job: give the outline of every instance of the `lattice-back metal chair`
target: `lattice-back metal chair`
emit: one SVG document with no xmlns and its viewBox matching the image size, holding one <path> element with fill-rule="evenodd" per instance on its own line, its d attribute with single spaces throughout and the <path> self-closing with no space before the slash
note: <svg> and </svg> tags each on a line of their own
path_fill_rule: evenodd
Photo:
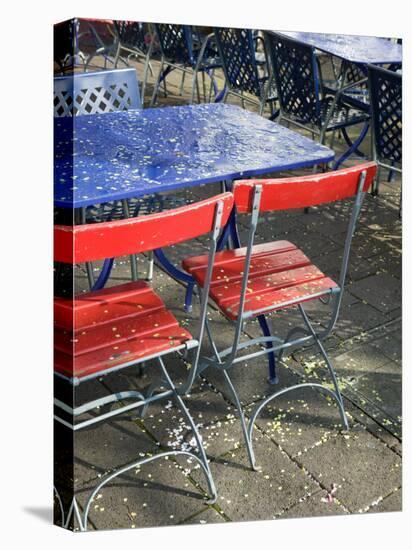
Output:
<svg viewBox="0 0 412 550">
<path fill-rule="evenodd" d="M 344 100 L 344 94 L 348 87 L 353 87 L 353 83 L 343 87 L 337 92 L 333 92 L 324 88 L 317 58 L 313 47 L 281 35 L 267 32 L 265 38 L 274 75 L 280 108 L 278 121 L 284 120 L 297 126 L 311 131 L 313 136 L 317 136 L 320 142 L 324 143 L 327 133 L 332 131 L 332 146 L 335 132 L 357 124 L 364 123 L 363 128 L 358 138 L 353 142 L 349 148 L 335 163 L 335 169 L 358 148 L 366 135 L 369 127 L 369 114 L 364 111 L 355 108 Z"/>
<path fill-rule="evenodd" d="M 153 51 L 154 42 L 153 37 L 153 33 L 150 28 L 149 24 L 140 22 L 128 21 L 114 21 L 114 29 L 117 40 L 117 50 L 115 56 L 114 63 L 115 69 L 120 59 L 127 65 L 131 57 L 142 58 L 144 61 L 143 78 L 141 80 L 141 94 L 142 104 L 144 104 L 145 91 L 147 82 L 148 72 L 153 75 L 153 70 L 150 61 Z M 123 60 L 122 53 L 124 52 L 128 53 L 127 60 Z"/>
<path fill-rule="evenodd" d="M 200 101 L 200 93 L 198 79 L 198 75 L 202 73 L 203 81 L 203 91 L 206 100 L 206 92 L 204 74 L 208 74 L 211 80 L 211 87 L 209 93 L 209 99 L 211 95 L 212 85 L 217 96 L 217 88 L 213 76 L 215 68 L 221 68 L 221 62 L 217 52 L 213 45 L 214 36 L 212 32 L 201 40 L 200 36 L 192 26 L 188 25 L 166 24 L 153 24 L 154 29 L 158 40 L 161 53 L 160 67 L 158 77 L 154 89 L 151 101 L 151 107 L 155 104 L 161 82 L 165 85 L 166 76 L 173 70 L 182 70 L 181 92 L 183 87 L 185 74 L 192 74 L 190 104 L 194 101 L 195 90 L 197 93 L 198 101 Z"/>
<path fill-rule="evenodd" d="M 141 104 L 136 72 L 134 68 L 73 74 L 54 78 L 54 117 L 100 114 L 110 112 L 141 108 Z M 124 200 L 104 204 L 96 207 L 92 206 L 81 210 L 81 222 L 85 223 L 130 216 L 130 201 Z M 94 288 L 95 282 L 92 264 L 87 263 L 86 267 L 90 288 Z M 137 280 L 137 265 L 136 258 L 132 256 L 131 261 L 132 279 Z M 152 271 L 152 259 L 148 270 L 150 275 Z"/>
<path fill-rule="evenodd" d="M 263 50 L 257 58 L 256 45 L 260 37 L 255 37 L 252 29 L 225 28 L 215 27 L 214 31 L 216 42 L 222 63 L 225 76 L 226 89 L 222 100 L 225 101 L 230 93 L 242 98 L 242 105 L 245 100 L 259 105 L 259 111 L 260 115 L 269 101 L 272 116 L 274 111 L 273 106 L 276 96 L 271 86 L 271 79 L 269 75 L 264 42 L 262 38 Z"/>
<path fill-rule="evenodd" d="M 378 174 L 374 188 L 374 193 L 377 194 L 379 189 L 379 180 L 381 168 L 385 168 L 389 170 L 389 175 L 393 171 L 402 174 L 402 75 L 397 72 L 387 70 L 370 64 L 368 67 L 373 133 L 374 158 L 378 164 Z"/>
<path fill-rule="evenodd" d="M 316 388 L 334 399 L 338 406 L 343 425 L 348 428 L 343 401 L 334 370 L 322 342 L 331 332 L 337 320 L 342 299 L 352 237 L 365 193 L 369 189 L 376 172 L 376 163 L 371 162 L 350 168 L 322 174 L 266 180 L 248 180 L 235 182 L 234 191 L 237 213 L 251 213 L 247 246 L 243 248 L 218 252 L 215 257 L 210 289 L 210 297 L 226 318 L 234 324 L 234 340 L 232 346 L 219 352 L 213 340 L 211 328 L 207 325 L 207 330 L 215 357 L 206 358 L 199 366 L 199 372 L 211 366 L 221 370 L 229 387 L 240 416 L 251 465 L 255 469 L 255 460 L 252 445 L 253 424 L 259 413 L 271 400 L 292 390 L 309 387 Z M 254 245 L 254 237 L 260 212 L 264 212 L 307 207 L 344 199 L 353 196 L 355 200 L 349 222 L 338 284 L 323 274 L 297 246 L 287 241 L 278 241 Z M 281 360 L 283 351 L 302 344 L 316 344 L 326 363 L 333 383 L 333 390 L 324 385 L 310 382 L 282 389 L 272 394 L 257 405 L 247 425 L 239 398 L 227 371 L 236 365 L 274 351 Z M 275 336 L 260 337 L 240 343 L 243 326 L 248 321 L 259 316 L 294 307 L 301 313 L 304 326 L 293 327 L 284 340 Z M 314 327 L 304 308 L 304 303 L 330 297 L 332 311 L 330 320 L 325 330 L 319 331 Z M 207 262 L 207 256 L 198 256 L 185 259 L 182 266 L 193 276 L 200 288 L 204 286 Z M 256 345 L 267 346 L 259 351 L 238 355 L 240 351 Z M 270 375 L 277 380 L 277 374 L 275 369 Z"/>
<path fill-rule="evenodd" d="M 95 114 L 141 108 L 141 104 L 136 72 L 133 68 L 93 72 L 55 77 L 54 82 L 54 116 L 74 116 Z"/>
<path fill-rule="evenodd" d="M 187 329 L 183 328 L 151 287 L 144 281 L 131 282 L 70 298 L 54 298 L 55 322 L 55 342 L 54 371 L 57 379 L 72 386 L 72 392 L 66 392 L 65 401 L 55 395 L 55 421 L 75 432 L 113 417 L 141 408 L 143 417 L 149 404 L 173 397 L 192 428 L 198 451 L 173 450 L 136 460 L 100 479 L 85 503 L 83 518 L 79 512 L 75 494 L 66 517 L 62 505 L 63 525 L 67 528 L 75 515 L 81 530 L 86 530 L 91 503 L 100 490 L 119 475 L 160 458 L 181 455 L 196 460 L 206 477 L 212 503 L 216 500 L 216 490 L 201 439 L 195 424 L 181 397 L 190 390 L 194 381 L 206 319 L 209 283 L 220 230 L 227 221 L 233 206 L 233 194 L 225 193 L 176 209 L 141 217 L 107 223 L 78 226 L 55 226 L 55 260 L 70 264 L 144 252 L 175 244 L 209 234 L 208 273 L 202 297 L 198 338 L 194 338 Z M 78 404 L 78 385 L 131 366 L 136 366 L 149 361 L 160 368 L 159 376 L 142 392 L 129 389 Z M 193 362 L 184 385 L 177 389 L 168 371 L 163 359 L 173 353 L 188 356 Z M 107 407 L 120 402 L 122 405 L 108 411 L 104 408 L 94 415 L 97 407 Z"/>
</svg>

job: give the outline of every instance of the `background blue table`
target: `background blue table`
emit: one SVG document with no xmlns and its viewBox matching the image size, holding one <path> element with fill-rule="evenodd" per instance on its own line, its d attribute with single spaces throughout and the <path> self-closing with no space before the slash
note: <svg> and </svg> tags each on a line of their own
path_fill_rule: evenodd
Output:
<svg viewBox="0 0 412 550">
<path fill-rule="evenodd" d="M 203 104 L 111 113 L 55 119 L 55 154 L 54 203 L 56 207 L 75 208 L 116 200 L 179 189 L 190 186 L 251 176 L 277 171 L 300 168 L 331 161 L 334 157 L 333 151 L 297 133 L 238 107 L 224 104 Z"/>
<path fill-rule="evenodd" d="M 384 64 L 402 63 L 402 45 L 393 42 L 384 38 L 365 36 L 328 34 L 304 32 L 293 32 L 275 31 L 295 40 L 309 44 L 319 50 L 353 63 L 362 64 L 375 64 L 379 65 Z"/>
</svg>

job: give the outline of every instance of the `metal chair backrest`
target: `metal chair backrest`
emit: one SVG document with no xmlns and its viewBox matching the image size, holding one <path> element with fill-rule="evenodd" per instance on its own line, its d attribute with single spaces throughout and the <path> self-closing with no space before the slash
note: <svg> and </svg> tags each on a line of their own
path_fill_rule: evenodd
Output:
<svg viewBox="0 0 412 550">
<path fill-rule="evenodd" d="M 256 60 L 255 44 L 253 38 L 253 31 L 250 29 L 222 28 L 216 27 L 214 32 L 228 87 L 232 90 L 246 92 L 260 97 L 262 92 L 262 88 L 257 65 Z"/>
<path fill-rule="evenodd" d="M 172 62 L 194 65 L 195 63 L 195 59 L 193 49 L 192 30 L 191 26 L 186 25 L 168 24 L 153 24 L 158 39 L 161 52 L 166 59 Z"/>
<path fill-rule="evenodd" d="M 357 220 L 365 193 L 369 189 L 376 174 L 376 163 L 369 162 L 360 165 L 322 174 L 313 174 L 308 176 L 284 178 L 265 180 L 247 180 L 235 182 L 233 190 L 236 208 L 239 213 L 251 213 L 251 218 L 243 274 L 241 295 L 239 305 L 237 328 L 237 338 L 240 333 L 249 276 L 253 245 L 258 219 L 260 212 L 282 210 L 312 206 L 344 199 L 352 196 L 356 197 L 349 222 L 342 260 L 339 281 L 339 286 L 342 291 L 334 313 L 334 324 L 338 315 L 345 281 L 352 239 Z"/>
<path fill-rule="evenodd" d="M 136 73 L 134 68 L 95 72 L 87 73 L 79 73 L 54 78 L 54 117 L 96 114 L 142 108 Z"/>
<path fill-rule="evenodd" d="M 144 53 L 147 53 L 149 43 L 146 41 L 148 33 L 148 28 L 147 24 L 141 22 L 127 21 L 122 20 L 120 21 L 114 21 L 114 28 L 118 38 L 123 46 L 133 49 L 136 49 Z"/>
<path fill-rule="evenodd" d="M 178 208 L 140 217 L 100 223 L 70 226 L 56 225 L 54 229 L 54 257 L 55 261 L 73 264 L 98 260 L 149 251 L 179 243 L 210 232 L 214 229 L 216 207 L 221 204 L 221 219 L 218 227 L 225 226 L 233 206 L 233 193 L 224 193 L 205 200 Z"/>
<path fill-rule="evenodd" d="M 377 160 L 384 163 L 402 163 L 402 75 L 370 64 L 368 67 L 371 108 L 373 127 L 374 146 Z"/>
<path fill-rule="evenodd" d="M 267 32 L 265 36 L 266 46 L 269 55 L 276 84 L 281 113 L 303 123 L 311 123 L 317 126 L 321 125 L 321 110 L 320 95 L 322 87 L 318 65 L 313 47 L 294 40 L 281 35 Z"/>
</svg>

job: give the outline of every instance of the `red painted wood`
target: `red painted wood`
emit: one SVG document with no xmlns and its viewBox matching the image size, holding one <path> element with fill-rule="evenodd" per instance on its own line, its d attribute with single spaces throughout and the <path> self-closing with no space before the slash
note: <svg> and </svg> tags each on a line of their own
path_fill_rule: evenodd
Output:
<svg viewBox="0 0 412 550">
<path fill-rule="evenodd" d="M 138 253 L 165 247 L 194 238 L 212 231 L 217 201 L 221 201 L 223 205 L 222 227 L 226 223 L 233 206 L 233 195 L 229 193 L 224 193 L 211 198 L 178 208 L 150 215 L 111 222 L 73 226 L 64 226 L 56 225 L 54 229 L 54 260 L 69 263 L 78 263 Z"/>
<path fill-rule="evenodd" d="M 335 282 L 327 277 L 315 266 L 310 261 L 301 250 L 287 241 L 278 241 L 253 247 L 244 312 L 253 312 L 266 308 L 270 308 L 268 312 L 284 307 L 285 303 L 291 301 L 295 304 L 309 300 L 316 294 L 320 292 L 326 292 L 337 286 Z M 217 253 L 212 278 L 210 296 L 222 312 L 231 320 L 236 320 L 238 312 L 246 248 Z M 207 256 L 202 256 L 184 259 L 183 265 L 186 270 L 193 275 L 197 282 L 202 286 L 204 282 L 207 265 Z"/>
<path fill-rule="evenodd" d="M 163 302 L 145 282 L 138 281 L 79 296 L 72 301 L 68 299 L 55 298 L 55 354 L 54 367 L 56 371 L 69 377 L 80 377 L 105 371 L 113 367 L 175 348 L 192 338 L 191 334 L 181 326 L 171 312 L 167 310 Z"/>
<path fill-rule="evenodd" d="M 155 294 L 145 281 L 136 281 L 77 296 L 73 300 L 55 297 L 54 302 L 54 319 L 56 325 L 69 330 L 79 330 L 125 318 L 140 315 L 145 315 L 164 308 L 164 304 L 160 297 Z"/>
<path fill-rule="evenodd" d="M 306 207 L 339 200 L 352 196 L 356 194 L 361 171 L 366 171 L 366 177 L 363 190 L 368 191 L 376 174 L 376 165 L 373 161 L 359 165 L 331 172 L 306 176 L 274 179 L 242 180 L 235 183 L 234 188 L 235 202 L 238 212 L 243 213 L 250 212 L 252 207 L 254 186 L 258 185 L 262 186 L 262 191 L 260 207 L 260 211 L 283 210 Z"/>
</svg>

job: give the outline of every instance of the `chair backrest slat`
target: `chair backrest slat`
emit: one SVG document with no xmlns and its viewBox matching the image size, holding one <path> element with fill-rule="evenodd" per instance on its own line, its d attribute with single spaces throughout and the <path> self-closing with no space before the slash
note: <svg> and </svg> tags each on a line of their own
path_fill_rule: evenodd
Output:
<svg viewBox="0 0 412 550">
<path fill-rule="evenodd" d="M 178 208 L 150 215 L 109 222 L 72 226 L 55 225 L 54 230 L 54 260 L 71 264 L 98 260 L 148 251 L 168 246 L 194 238 L 212 231 L 214 222 L 216 204 L 220 201 L 223 207 L 222 226 L 226 223 L 233 206 L 233 193 L 224 193 L 214 197 Z"/>
<path fill-rule="evenodd" d="M 90 73 L 79 73 L 54 78 L 54 117 L 95 114 L 141 108 L 141 103 L 136 72 L 134 68 L 127 68 L 118 70 L 102 71 Z"/>
<path fill-rule="evenodd" d="M 369 64 L 368 68 L 374 141 L 375 150 L 378 161 L 392 163 L 402 163 L 402 75 L 398 73 L 380 68 Z"/>
<path fill-rule="evenodd" d="M 237 181 L 234 186 L 235 204 L 238 212 L 243 213 L 251 212 L 254 194 L 254 188 L 259 184 L 262 188 L 260 207 L 260 212 L 302 208 L 344 199 L 356 194 L 360 175 L 362 171 L 367 171 L 363 190 L 367 191 L 371 185 L 376 173 L 376 163 L 368 162 L 350 168 L 319 174 L 305 176 L 273 179 L 245 180 Z"/>
<path fill-rule="evenodd" d="M 281 35 L 267 32 L 265 38 L 275 80 L 280 105 L 282 113 L 302 123 L 311 123 L 319 127 L 321 122 L 320 118 L 321 112 L 320 98 L 321 86 L 319 70 L 313 47 Z"/>
<path fill-rule="evenodd" d="M 247 92 L 260 97 L 262 92 L 262 86 L 260 81 L 256 59 L 256 55 L 253 37 L 253 31 L 250 29 L 227 28 L 215 27 L 214 32 L 227 83 L 232 90 Z"/>
</svg>

